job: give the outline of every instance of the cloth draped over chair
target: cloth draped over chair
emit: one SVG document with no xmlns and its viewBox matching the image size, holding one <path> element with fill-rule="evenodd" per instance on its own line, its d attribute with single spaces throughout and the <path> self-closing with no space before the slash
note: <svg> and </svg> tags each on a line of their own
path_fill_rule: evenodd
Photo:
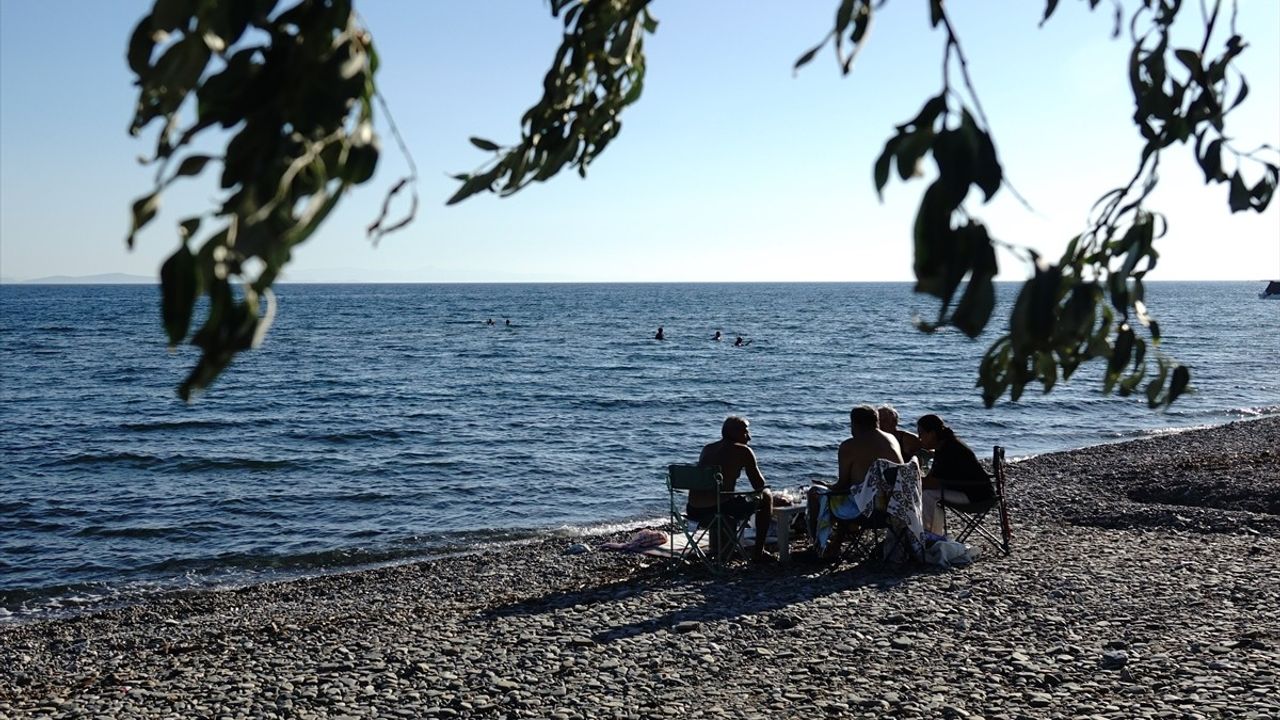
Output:
<svg viewBox="0 0 1280 720">
<path fill-rule="evenodd" d="M 824 494 L 819 496 L 816 540 L 820 549 L 825 549 L 837 520 L 851 521 L 869 514 L 879 508 L 884 509 L 892 526 L 903 531 L 916 558 L 923 555 L 923 536 L 921 484 L 921 471 L 917 460 L 913 458 L 908 463 L 899 464 L 883 459 L 876 460 L 869 469 L 862 483 L 852 488 L 848 494 Z"/>
</svg>

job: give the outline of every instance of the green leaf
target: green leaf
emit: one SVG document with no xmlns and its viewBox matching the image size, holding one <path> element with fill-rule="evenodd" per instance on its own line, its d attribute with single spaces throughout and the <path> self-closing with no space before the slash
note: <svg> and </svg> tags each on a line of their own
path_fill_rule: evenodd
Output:
<svg viewBox="0 0 1280 720">
<path fill-rule="evenodd" d="M 140 77 L 147 75 L 151 69 L 150 59 L 155 46 L 154 31 L 151 21 L 151 16 L 147 15 L 137 24 L 131 37 L 127 53 L 127 58 L 130 69 Z"/>
<path fill-rule="evenodd" d="M 496 151 L 500 150 L 500 146 L 489 140 L 477 137 L 471 137 L 470 140 L 471 144 L 482 150 L 489 151 Z"/>
<path fill-rule="evenodd" d="M 892 163 L 898 148 L 901 144 L 904 136 L 900 134 L 890 139 L 886 144 L 884 150 L 877 160 L 874 167 L 874 181 L 879 199 L 883 203 L 883 189 L 887 183 Z"/>
<path fill-rule="evenodd" d="M 163 263 L 160 271 L 162 304 L 162 318 L 171 349 L 179 343 L 187 336 L 195 302 L 199 295 L 200 284 L 195 258 L 185 243 Z"/>
<path fill-rule="evenodd" d="M 1176 49 L 1174 53 L 1177 58 L 1191 72 L 1193 79 L 1197 79 L 1204 74 L 1200 56 L 1197 52 L 1187 49 Z"/>
<path fill-rule="evenodd" d="M 914 292 L 926 293 L 945 300 L 950 298 L 946 288 L 945 274 L 947 267 L 947 252 L 953 239 L 953 234 L 950 223 L 953 206 L 947 201 L 945 188 L 936 180 L 926 191 L 918 211 L 914 227 L 914 268 L 917 279 Z"/>
<path fill-rule="evenodd" d="M 1043 26 L 1047 22 L 1058 6 L 1059 0 L 1047 0 L 1046 8 L 1042 19 L 1039 26 Z"/>
<path fill-rule="evenodd" d="M 1236 99 L 1228 110 L 1233 109 L 1238 106 L 1244 101 L 1248 94 L 1249 90 L 1247 82 L 1245 78 L 1242 75 L 1240 79 L 1241 87 Z"/>
<path fill-rule="evenodd" d="M 1174 368 L 1167 398 L 1166 405 L 1170 405 L 1180 396 L 1188 391 L 1190 379 L 1190 372 L 1185 366 L 1179 365 Z"/>
<path fill-rule="evenodd" d="M 996 298 L 993 279 L 997 271 L 997 263 L 994 249 L 984 228 L 980 235 L 987 240 L 984 245 L 972 249 L 973 269 L 965 290 L 952 316 L 952 324 L 970 338 L 977 338 L 985 328 L 994 309 Z"/>
<path fill-rule="evenodd" d="M 1003 171 L 990 135 L 985 131 L 977 130 L 977 159 L 975 169 L 975 184 L 984 192 L 984 202 L 989 202 L 1001 186 L 1003 179 Z"/>
<path fill-rule="evenodd" d="M 174 177 L 191 176 L 196 175 L 200 173 L 208 162 L 213 159 L 212 156 L 204 155 L 190 155 L 183 159 Z"/>
<path fill-rule="evenodd" d="M 825 41 L 812 48 L 800 56 L 793 66 L 793 72 L 797 71 L 803 66 L 812 61 L 816 55 L 826 44 Z"/>
<path fill-rule="evenodd" d="M 1119 328 L 1112 349 L 1112 353 L 1108 365 L 1108 376 L 1117 375 L 1130 363 L 1134 346 L 1135 334 L 1127 323 L 1123 323 Z"/>
<path fill-rule="evenodd" d="M 133 247 L 136 233 L 156 216 L 159 206 L 160 193 L 156 192 L 134 201 L 132 208 L 132 226 L 127 238 L 127 244 L 129 248 Z"/>
<path fill-rule="evenodd" d="M 1230 209 L 1233 213 L 1250 209 L 1251 205 L 1251 199 L 1249 191 L 1238 171 L 1232 175 L 1230 183 L 1229 203 Z"/>
<path fill-rule="evenodd" d="M 844 30 L 848 25 L 851 20 L 853 12 L 855 0 L 842 0 L 836 14 L 835 29 L 836 34 L 842 34 Z"/>
<path fill-rule="evenodd" d="M 924 154 L 930 149 L 934 136 L 932 128 L 924 128 L 908 135 L 904 139 L 896 155 L 899 178 L 905 181 L 909 179 L 920 175 L 919 164 Z"/>
</svg>

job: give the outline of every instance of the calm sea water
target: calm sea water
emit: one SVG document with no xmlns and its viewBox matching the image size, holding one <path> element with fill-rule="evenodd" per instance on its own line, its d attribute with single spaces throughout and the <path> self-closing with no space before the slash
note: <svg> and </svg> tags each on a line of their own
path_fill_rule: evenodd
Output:
<svg viewBox="0 0 1280 720">
<path fill-rule="evenodd" d="M 1167 334 L 1164 350 L 1192 368 L 1197 390 L 1167 413 L 1150 412 L 1141 401 L 1099 395 L 1101 367 L 1086 367 L 1048 398 L 1032 389 L 1022 402 L 985 410 L 973 385 L 985 341 L 972 342 L 953 332 L 928 337 L 912 329 L 911 318 L 935 309 L 906 284 L 582 285 L 291 285 L 279 290 L 279 317 L 264 347 L 240 358 L 213 389 L 188 407 L 172 391 L 195 357 L 191 348 L 167 353 L 158 325 L 158 289 L 150 286 L 0 286 L 0 620 L 182 586 L 235 583 L 397 560 L 490 541 L 659 517 L 665 510 L 664 466 L 693 459 L 730 412 L 752 419 L 754 444 L 771 485 L 794 486 L 834 474 L 836 445 L 847 435 L 847 412 L 853 404 L 893 402 L 909 427 L 924 412 L 941 413 L 981 453 L 999 441 L 1016 457 L 1280 411 L 1280 302 L 1257 300 L 1258 283 L 1156 283 L 1148 297 Z M 753 341 L 742 349 L 710 339 L 716 329 Z M 666 342 L 651 339 L 658 325 L 665 326 Z"/>
</svg>

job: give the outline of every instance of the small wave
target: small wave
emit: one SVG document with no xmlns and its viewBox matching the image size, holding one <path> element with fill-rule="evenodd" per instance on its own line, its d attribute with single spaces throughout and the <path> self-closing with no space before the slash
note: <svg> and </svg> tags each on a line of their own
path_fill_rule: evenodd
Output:
<svg viewBox="0 0 1280 720">
<path fill-rule="evenodd" d="M 155 456 L 128 452 L 110 452 L 106 453 L 79 453 L 48 460 L 40 465 L 45 466 L 64 466 L 114 464 L 125 464 L 140 468 L 151 468 L 164 464 L 167 460 Z"/>
<path fill-rule="evenodd" d="M 140 432 L 174 430 L 179 429 L 203 429 L 229 427 L 234 424 L 226 421 L 206 420 L 172 420 L 168 421 L 123 422 L 118 425 L 120 429 Z"/>
<path fill-rule="evenodd" d="M 74 536 L 81 537 L 134 538 L 162 538 L 188 534 L 191 529 L 184 527 L 163 526 L 159 527 L 117 527 L 97 525 L 91 525 L 76 532 Z"/>
<path fill-rule="evenodd" d="M 304 466 L 303 462 L 286 459 L 266 459 L 243 457 L 236 458 L 188 458 L 175 461 L 175 468 L 182 471 L 195 472 L 206 470 L 240 470 L 300 468 Z"/>
<path fill-rule="evenodd" d="M 335 444 L 361 443 L 371 441 L 390 441 L 401 440 L 411 435 L 411 431 L 388 429 L 380 429 L 378 430 L 365 430 L 342 433 L 329 433 L 317 434 L 305 431 L 295 431 L 288 433 L 289 437 L 302 440 L 310 440 Z"/>
</svg>

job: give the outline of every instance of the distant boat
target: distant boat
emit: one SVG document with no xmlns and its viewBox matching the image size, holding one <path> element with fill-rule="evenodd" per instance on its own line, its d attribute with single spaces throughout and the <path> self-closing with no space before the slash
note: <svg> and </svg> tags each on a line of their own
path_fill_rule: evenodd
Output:
<svg viewBox="0 0 1280 720">
<path fill-rule="evenodd" d="M 1265 299 L 1280 299 L 1280 281 L 1270 281 L 1267 286 L 1259 295 L 1260 298 Z"/>
</svg>

